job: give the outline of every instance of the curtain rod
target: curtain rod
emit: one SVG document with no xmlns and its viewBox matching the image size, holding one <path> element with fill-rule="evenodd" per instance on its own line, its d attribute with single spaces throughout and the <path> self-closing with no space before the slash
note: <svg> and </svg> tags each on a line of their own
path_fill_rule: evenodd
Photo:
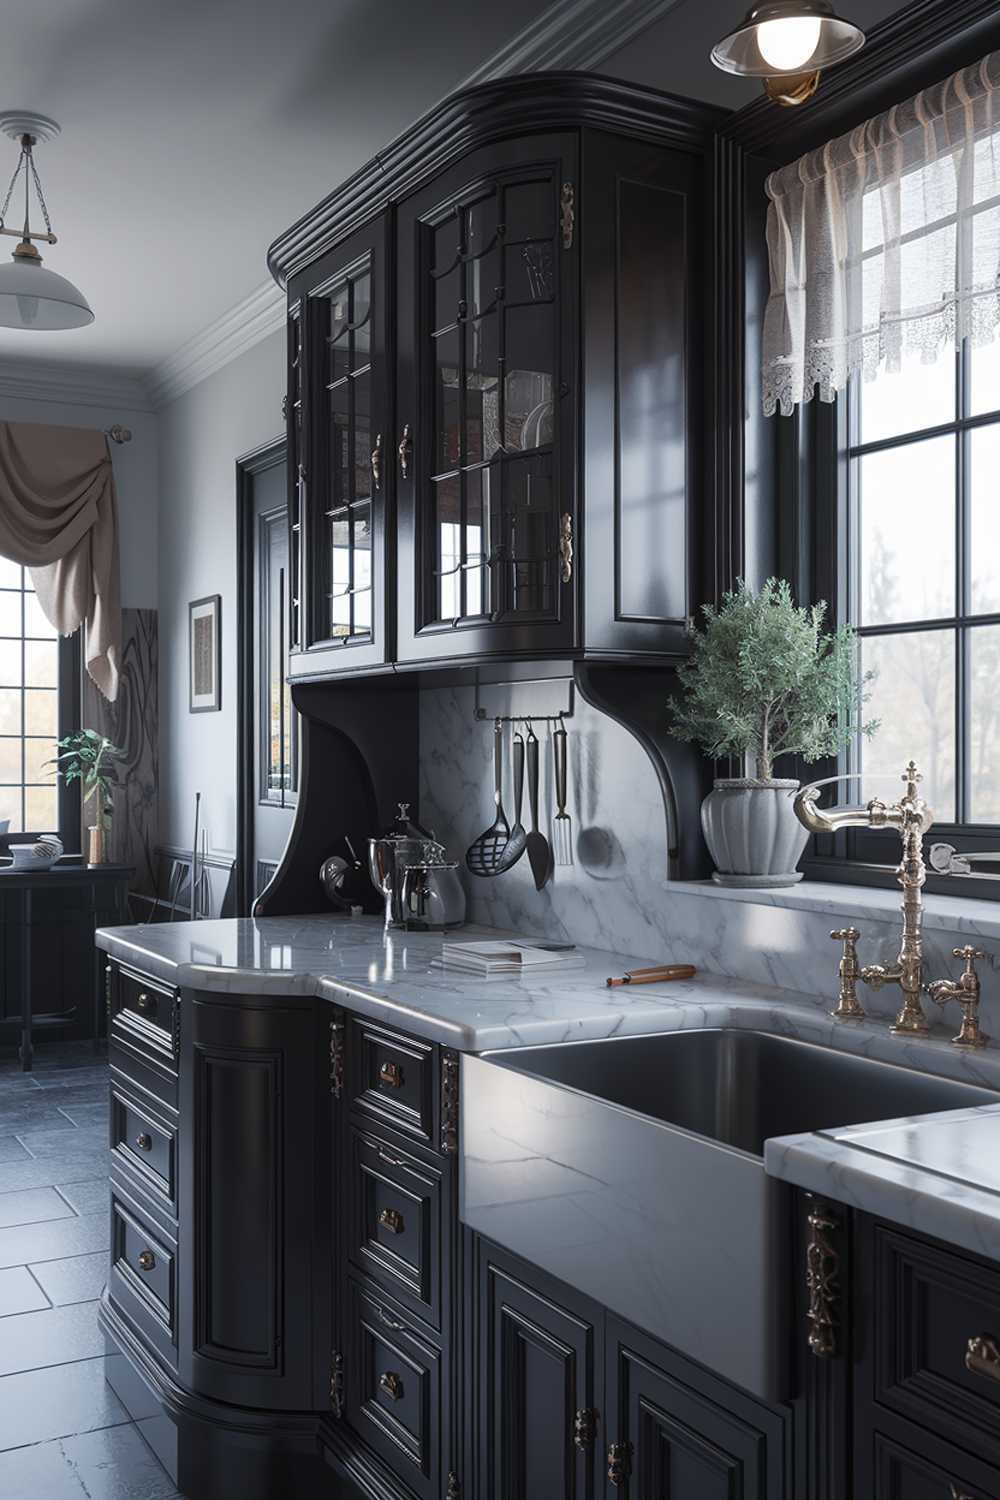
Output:
<svg viewBox="0 0 1000 1500">
<path fill-rule="evenodd" d="M 119 445 L 129 443 L 132 439 L 132 433 L 131 429 L 116 423 L 106 430 L 105 434 L 110 440 Z"/>
</svg>

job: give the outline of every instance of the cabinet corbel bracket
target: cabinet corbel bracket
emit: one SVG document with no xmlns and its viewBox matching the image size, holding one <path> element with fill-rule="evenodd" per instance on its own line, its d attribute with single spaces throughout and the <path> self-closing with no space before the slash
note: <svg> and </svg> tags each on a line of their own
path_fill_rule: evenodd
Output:
<svg viewBox="0 0 1000 1500">
<path fill-rule="evenodd" d="M 837 1309 L 840 1291 L 839 1283 L 840 1255 L 834 1243 L 834 1236 L 839 1226 L 837 1219 L 827 1204 L 810 1196 L 807 1219 L 808 1233 L 806 1248 L 806 1285 L 808 1296 L 808 1347 L 817 1358 L 829 1358 L 837 1355 Z"/>
<path fill-rule="evenodd" d="M 451 1155 L 456 1153 L 458 1144 L 459 1089 L 459 1059 L 457 1053 L 449 1049 L 443 1049 L 441 1054 L 440 1113 L 440 1149 L 442 1153 Z"/>
</svg>

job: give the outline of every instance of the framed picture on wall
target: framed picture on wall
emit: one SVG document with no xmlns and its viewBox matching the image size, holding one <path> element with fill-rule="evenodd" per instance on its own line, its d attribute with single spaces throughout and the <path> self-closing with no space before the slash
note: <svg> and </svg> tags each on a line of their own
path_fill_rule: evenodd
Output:
<svg viewBox="0 0 1000 1500">
<path fill-rule="evenodd" d="M 221 709 L 221 596 L 214 595 L 189 603 L 189 708 L 191 713 L 214 711 Z"/>
</svg>

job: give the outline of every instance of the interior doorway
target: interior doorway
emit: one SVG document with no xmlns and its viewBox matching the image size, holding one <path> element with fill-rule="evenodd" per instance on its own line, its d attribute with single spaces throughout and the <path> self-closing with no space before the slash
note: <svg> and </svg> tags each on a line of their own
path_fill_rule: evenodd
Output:
<svg viewBox="0 0 1000 1500">
<path fill-rule="evenodd" d="M 290 595 L 286 452 L 284 439 L 277 439 L 237 460 L 237 479 L 239 587 L 239 831 L 237 857 L 237 890 L 240 914 L 250 914 L 254 901 L 269 882 L 281 858 L 294 818 L 298 789 L 298 717 L 292 705 L 287 679 Z"/>
</svg>

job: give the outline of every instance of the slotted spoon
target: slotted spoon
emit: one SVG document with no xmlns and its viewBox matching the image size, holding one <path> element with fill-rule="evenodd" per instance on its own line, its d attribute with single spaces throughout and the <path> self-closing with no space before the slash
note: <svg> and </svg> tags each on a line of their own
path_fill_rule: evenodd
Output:
<svg viewBox="0 0 1000 1500">
<path fill-rule="evenodd" d="M 503 853 L 496 873 L 503 873 L 511 869 L 524 854 L 527 844 L 527 833 L 522 822 L 522 811 L 524 780 L 525 743 L 522 735 L 518 732 L 513 737 L 513 778 L 515 823 Z"/>
<path fill-rule="evenodd" d="M 492 877 L 502 872 L 504 854 L 510 839 L 511 832 L 502 804 L 503 758 L 503 737 L 501 720 L 495 721 L 494 752 L 495 791 L 493 796 L 497 815 L 492 825 L 477 837 L 466 853 L 466 865 L 471 874 L 480 877 Z"/>
</svg>

